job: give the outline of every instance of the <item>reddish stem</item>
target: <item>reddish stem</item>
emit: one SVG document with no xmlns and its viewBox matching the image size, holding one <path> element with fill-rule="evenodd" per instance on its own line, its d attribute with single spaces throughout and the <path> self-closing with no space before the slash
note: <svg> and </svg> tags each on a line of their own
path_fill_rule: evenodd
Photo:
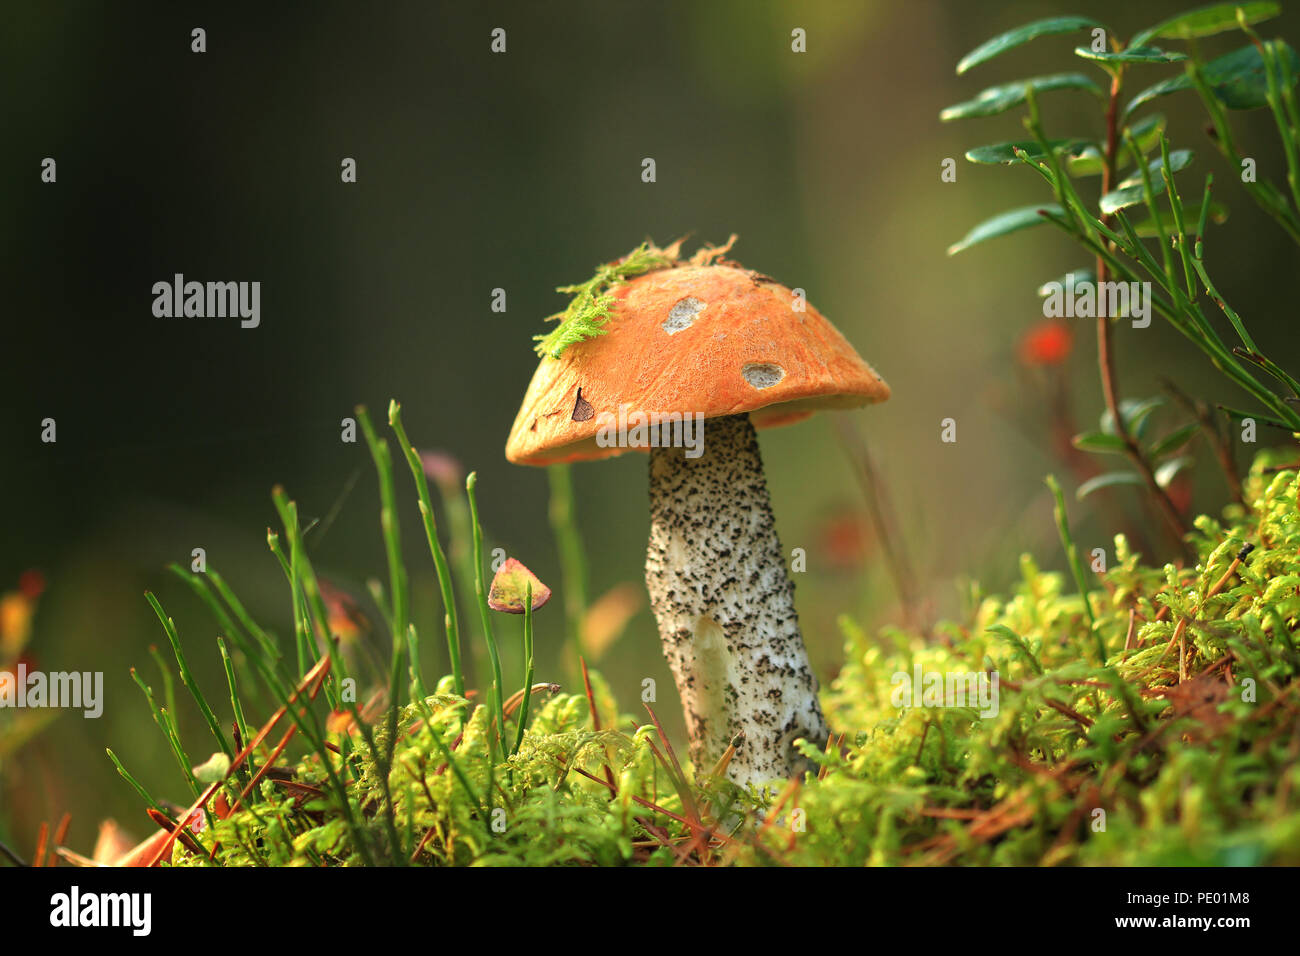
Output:
<svg viewBox="0 0 1300 956">
<path fill-rule="evenodd" d="M 1134 437 L 1129 431 L 1121 413 L 1110 317 L 1099 313 L 1097 320 L 1098 360 L 1104 397 L 1113 422 L 1115 433 L 1124 444 L 1126 454 L 1149 488 L 1165 521 L 1185 553 L 1189 553 L 1184 537 L 1188 530 L 1166 490 L 1159 485 L 1151 465 Z M 1119 145 L 1118 124 L 1118 104 L 1122 75 L 1117 71 L 1112 78 L 1106 121 L 1107 141 L 1101 189 L 1103 196 L 1112 190 L 1116 170 Z M 1108 277 L 1108 268 L 1105 258 L 1099 254 L 1096 260 L 1097 290 L 1100 301 L 1101 290 Z M 1113 224 L 1113 216 L 1103 216 L 1101 222 L 1108 227 Z"/>
</svg>

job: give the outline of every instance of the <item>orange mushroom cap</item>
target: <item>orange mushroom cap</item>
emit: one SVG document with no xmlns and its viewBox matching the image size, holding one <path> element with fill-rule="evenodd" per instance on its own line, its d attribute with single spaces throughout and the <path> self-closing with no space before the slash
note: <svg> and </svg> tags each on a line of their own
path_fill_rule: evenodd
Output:
<svg viewBox="0 0 1300 956">
<path fill-rule="evenodd" d="M 605 458 L 623 453 L 627 446 L 600 447 L 595 439 L 603 424 L 618 417 L 620 406 L 649 414 L 700 414 L 709 418 L 749 413 L 756 428 L 799 422 L 819 409 L 856 407 L 887 400 L 891 389 L 824 316 L 809 304 L 796 312 L 794 292 L 765 276 L 728 264 L 686 264 L 650 272 L 627 281 L 616 290 L 604 334 L 569 346 L 558 359 L 543 357 L 530 383 L 506 444 L 507 459 L 516 464 L 541 465 Z"/>
</svg>

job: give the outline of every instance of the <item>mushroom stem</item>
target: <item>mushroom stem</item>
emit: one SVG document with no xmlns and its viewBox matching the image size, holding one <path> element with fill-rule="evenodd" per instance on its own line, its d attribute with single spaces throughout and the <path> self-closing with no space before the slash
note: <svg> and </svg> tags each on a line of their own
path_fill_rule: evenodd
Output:
<svg viewBox="0 0 1300 956">
<path fill-rule="evenodd" d="M 665 654 L 681 697 L 696 773 L 708 772 L 740 731 L 745 735 L 727 769 L 727 777 L 739 785 L 759 785 L 798 774 L 812 766 L 792 745 L 800 737 L 822 747 L 829 734 L 817 697 L 818 683 L 811 670 L 794 605 L 794 587 L 788 575 L 766 485 L 756 434 L 747 414 L 708 419 L 702 456 L 687 459 L 682 448 L 652 448 L 650 454 L 651 525 L 646 567 L 647 586 Z"/>
</svg>

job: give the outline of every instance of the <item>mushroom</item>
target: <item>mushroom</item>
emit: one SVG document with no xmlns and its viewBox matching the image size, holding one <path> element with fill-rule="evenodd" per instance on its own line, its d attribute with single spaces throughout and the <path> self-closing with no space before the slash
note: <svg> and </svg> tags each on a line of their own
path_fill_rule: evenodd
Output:
<svg viewBox="0 0 1300 956">
<path fill-rule="evenodd" d="M 755 429 L 801 421 L 817 410 L 857 407 L 889 398 L 889 387 L 818 310 L 775 281 L 726 261 L 715 263 L 698 258 L 641 274 L 615 287 L 603 333 L 540 361 L 509 435 L 506 457 L 515 464 L 542 465 L 608 458 L 633 448 L 649 451 L 650 530 L 645 576 L 664 651 L 681 697 L 695 772 L 705 773 L 738 741 L 725 775 L 736 784 L 760 786 L 810 768 L 793 743 L 800 737 L 823 746 L 829 734 L 795 610 L 794 590 L 774 521 Z"/>
</svg>

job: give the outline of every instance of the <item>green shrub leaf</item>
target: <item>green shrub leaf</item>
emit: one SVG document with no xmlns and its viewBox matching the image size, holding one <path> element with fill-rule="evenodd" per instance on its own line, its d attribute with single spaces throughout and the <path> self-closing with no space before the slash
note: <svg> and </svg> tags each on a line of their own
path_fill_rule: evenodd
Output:
<svg viewBox="0 0 1300 956">
<path fill-rule="evenodd" d="M 1123 417 L 1127 431 L 1137 437 L 1141 437 L 1148 418 L 1153 411 L 1164 404 L 1164 398 L 1155 397 L 1145 400 L 1127 399 L 1120 401 L 1120 412 Z M 1100 427 L 1104 434 L 1115 435 L 1114 420 L 1108 408 L 1100 415 Z"/>
<path fill-rule="evenodd" d="M 1217 406 L 1231 419 L 1241 421 L 1248 419 L 1288 431 L 1292 430 L 1287 424 L 1274 417 L 1261 413 L 1242 410 L 1222 405 Z"/>
<path fill-rule="evenodd" d="M 1192 422 L 1177 429 L 1152 445 L 1149 451 L 1150 457 L 1159 458 L 1179 449 L 1188 443 L 1198 432 L 1200 428 L 1199 423 Z"/>
<path fill-rule="evenodd" d="M 948 248 L 947 255 L 954 255 L 984 241 L 1047 222 L 1047 215 L 1064 216 L 1064 210 L 1057 204 L 1047 204 L 1020 208 L 1006 212 L 985 221 L 976 226 L 962 239 Z"/>
<path fill-rule="evenodd" d="M 1032 22 L 994 37 L 984 43 L 963 57 L 956 67 L 958 76 L 976 66 L 1039 37 L 1102 27 L 1097 21 L 1082 16 L 1060 16 Z"/>
<path fill-rule="evenodd" d="M 1145 185 L 1140 184 L 1116 190 L 1103 195 L 1098 203 L 1101 211 L 1104 215 L 1110 215 L 1122 209 L 1145 202 Z M 1158 196 L 1165 192 L 1163 180 L 1158 180 L 1159 186 L 1153 181 L 1153 188 Z"/>
<path fill-rule="evenodd" d="M 1267 69 L 1260 50 L 1252 44 L 1213 60 L 1204 67 L 1205 78 L 1215 96 L 1227 109 L 1240 110 L 1260 108 L 1267 104 Z M 1194 84 L 1189 76 L 1185 73 L 1157 83 L 1138 93 L 1125 109 L 1125 116 L 1158 97 L 1193 88 Z M 1281 55 L 1286 56 L 1286 63 L 1279 65 L 1283 72 L 1290 75 L 1293 86 L 1300 73 L 1300 57 L 1293 48 L 1281 41 L 1277 41 Z"/>
<path fill-rule="evenodd" d="M 1134 173 L 1124 180 L 1117 189 L 1103 195 L 1099 201 L 1100 210 L 1105 215 L 1111 215 L 1119 210 L 1145 202 L 1146 198 L 1146 187 L 1140 173 Z M 1163 177 L 1159 174 L 1163 163 L 1163 158 L 1158 158 L 1148 165 L 1148 170 L 1151 176 L 1153 194 L 1157 196 L 1165 194 L 1166 186 Z M 1169 155 L 1169 169 L 1175 173 L 1187 167 L 1192 162 L 1193 154 L 1191 150 L 1177 150 Z"/>
<path fill-rule="evenodd" d="M 1117 189 L 1102 196 L 1098 204 L 1103 214 L 1110 215 L 1119 210 L 1144 202 L 1146 198 L 1145 186 L 1141 173 L 1134 173 L 1121 182 Z M 1194 155 L 1192 150 L 1175 150 L 1169 154 L 1169 169 L 1175 174 L 1190 165 Z M 1152 181 L 1152 189 L 1156 195 L 1162 195 L 1165 191 L 1165 184 L 1160 171 L 1163 164 L 1163 158 L 1157 158 L 1148 164 L 1148 172 Z"/>
<path fill-rule="evenodd" d="M 1101 98 L 1104 94 L 1100 87 L 1088 77 L 1077 73 L 1067 73 L 1036 77 L 991 87 L 982 91 L 973 99 L 945 108 L 940 114 L 940 119 L 945 122 L 958 119 L 996 115 L 1011 109 L 1025 102 L 1028 88 L 1032 88 L 1035 94 L 1062 89 L 1079 89 L 1086 90 Z"/>
<path fill-rule="evenodd" d="M 1187 456 L 1181 456 L 1162 463 L 1155 471 L 1155 481 L 1162 488 L 1167 488 L 1179 472 L 1188 467 L 1192 464 L 1192 459 Z"/>
<path fill-rule="evenodd" d="M 1221 3 L 1177 15 L 1138 33 L 1133 38 L 1130 45 L 1134 47 L 1144 45 L 1151 39 L 1162 38 L 1190 39 L 1204 37 L 1235 29 L 1238 25 L 1237 10 L 1241 9 L 1248 24 L 1254 24 L 1277 16 L 1280 12 L 1280 5 L 1275 2 L 1247 2 L 1243 3 Z"/>
<path fill-rule="evenodd" d="M 1166 117 L 1161 113 L 1154 113 L 1129 127 L 1127 131 L 1136 142 L 1139 148 L 1144 154 L 1158 145 L 1162 134 L 1166 127 Z"/>
<path fill-rule="evenodd" d="M 1164 131 L 1166 123 L 1164 114 L 1157 113 L 1145 118 L 1129 128 L 1128 132 L 1135 140 L 1140 150 L 1144 155 L 1158 145 L 1161 135 Z M 1104 170 L 1105 164 L 1104 156 L 1098 146 L 1087 146 L 1076 156 L 1067 157 L 1067 168 L 1071 176 L 1100 175 Z M 1121 150 L 1118 157 L 1120 167 L 1127 165 L 1129 161 L 1128 150 Z"/>
<path fill-rule="evenodd" d="M 1096 273 L 1092 268 L 1084 266 L 1072 271 L 1052 281 L 1063 289 L 1067 287 L 1072 283 L 1077 288 L 1094 283 L 1096 279 Z M 1052 287 L 1053 283 L 1049 282 L 1042 285 L 1036 290 L 1039 297 L 1046 297 L 1061 290 Z"/>
<path fill-rule="evenodd" d="M 1040 160 L 1046 156 L 1046 152 L 1038 142 L 1032 140 L 1000 143 L 972 148 L 966 152 L 965 158 L 972 163 L 1013 165 L 1021 161 L 1015 151 L 1022 150 L 1030 160 Z M 1092 145 L 1089 141 L 1078 139 L 1049 141 L 1049 145 L 1054 153 L 1066 153 L 1075 154 Z"/>
<path fill-rule="evenodd" d="M 1076 498 L 1081 501 L 1097 490 L 1104 488 L 1123 484 L 1134 485 L 1143 485 L 1143 479 L 1134 472 L 1109 472 L 1094 477 L 1080 485 L 1076 492 Z"/>
<path fill-rule="evenodd" d="M 1074 436 L 1072 440 L 1073 445 L 1080 450 L 1101 453 L 1123 454 L 1126 448 L 1125 442 L 1116 435 L 1102 432 L 1089 432 Z"/>
<path fill-rule="evenodd" d="M 1182 149 L 1169 152 L 1169 167 L 1172 173 L 1176 173 L 1188 167 L 1195 156 L 1191 149 Z M 1152 178 L 1153 184 L 1162 182 L 1161 171 L 1163 163 L 1163 158 L 1156 158 L 1147 165 L 1148 175 Z M 1118 188 L 1123 189 L 1144 183 L 1141 172 L 1134 172 L 1120 182 Z"/>
<path fill-rule="evenodd" d="M 1185 53 L 1165 51 L 1151 46 L 1132 47 L 1120 52 L 1095 52 L 1091 48 L 1080 46 L 1074 51 L 1077 56 L 1087 59 L 1104 63 L 1168 63 L 1188 59 Z"/>
</svg>

